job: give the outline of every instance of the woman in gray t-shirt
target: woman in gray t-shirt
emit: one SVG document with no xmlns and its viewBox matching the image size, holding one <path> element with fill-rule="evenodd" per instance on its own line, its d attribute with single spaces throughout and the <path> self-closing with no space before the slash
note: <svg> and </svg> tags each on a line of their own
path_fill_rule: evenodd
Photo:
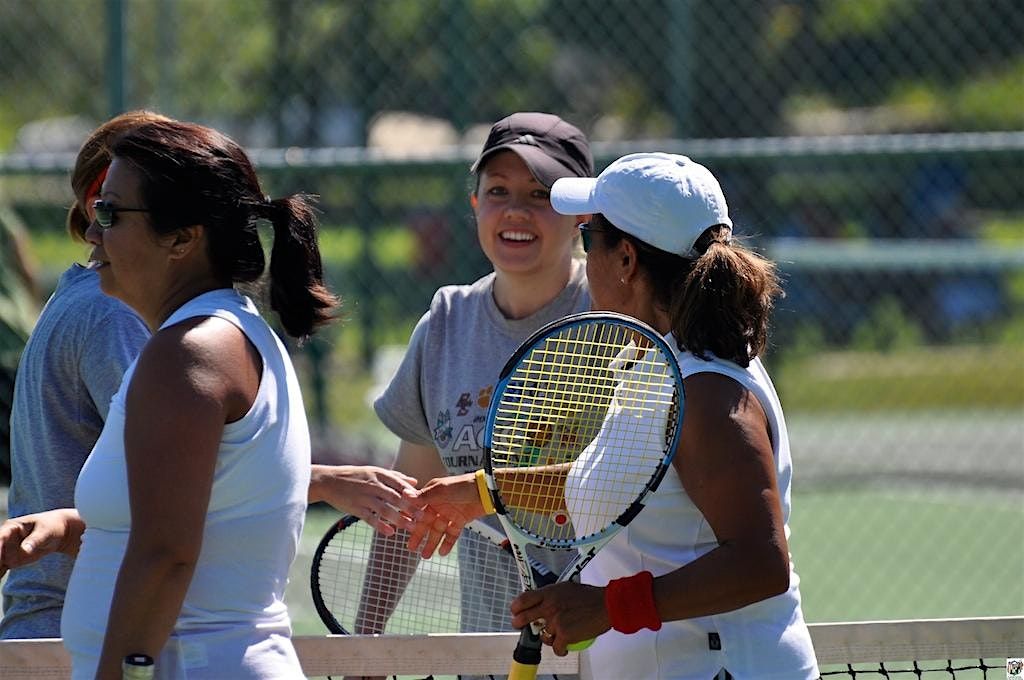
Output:
<svg viewBox="0 0 1024 680">
<path fill-rule="evenodd" d="M 13 475 L 10 490 L 8 513 L 11 518 L 74 505 L 75 481 L 107 418 L 109 402 L 119 387 L 124 372 L 139 353 L 151 334 L 142 319 L 124 303 L 101 292 L 97 271 L 75 263 L 63 273 L 36 323 L 20 360 L 11 417 L 11 459 Z M 59 552 L 11 572 L 4 583 L 0 639 L 58 638 L 65 592 L 74 559 Z M 75 201 L 67 213 L 66 227 L 71 238 L 84 244 L 86 231 L 94 217 L 91 206 L 98 195 L 110 161 L 109 143 L 117 136 L 146 122 L 166 119 L 163 115 L 137 110 L 114 117 L 91 132 L 78 153 L 70 179 Z"/>
<path fill-rule="evenodd" d="M 499 370 L 515 349 L 540 326 L 566 315 L 588 310 L 590 303 L 583 264 L 574 257 L 578 235 L 577 224 L 588 216 L 559 216 L 551 207 L 548 188 L 558 178 L 592 176 L 593 164 L 588 141 L 580 130 L 552 114 L 516 113 L 495 123 L 472 170 L 477 183 L 470 197 L 480 245 L 494 271 L 471 284 L 441 287 L 414 329 L 407 352 L 393 380 L 373 406 L 381 420 L 401 441 L 394 468 L 424 483 L 436 477 L 472 471 L 482 467 L 482 447 L 486 415 Z M 490 579 L 474 588 L 475 565 L 483 549 L 468 532 L 460 542 L 460 570 L 462 581 L 462 631 L 511 630 L 508 603 L 521 588 L 510 558 L 504 585 Z"/>
</svg>

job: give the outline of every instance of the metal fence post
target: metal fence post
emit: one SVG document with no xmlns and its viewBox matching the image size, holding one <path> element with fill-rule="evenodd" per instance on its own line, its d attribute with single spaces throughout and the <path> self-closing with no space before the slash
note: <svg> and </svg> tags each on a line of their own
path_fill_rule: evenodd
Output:
<svg viewBox="0 0 1024 680">
<path fill-rule="evenodd" d="M 362 256 L 359 260 L 360 275 L 355 279 L 357 283 L 357 297 L 361 322 L 361 354 L 365 366 L 372 366 L 375 351 L 374 332 L 377 321 L 377 306 L 373 296 L 375 287 L 380 278 L 372 243 L 375 216 L 380 214 L 375 205 L 371 171 L 361 167 L 353 174 L 354 194 L 357 198 L 353 208 L 353 216 L 362 241 Z M 358 145 L 365 147 L 368 140 L 370 113 L 376 110 L 374 91 L 376 84 L 365 66 L 371 62 L 371 47 L 368 43 L 373 19 L 371 3 L 359 2 L 353 13 L 353 62 L 356 66 L 352 70 L 354 100 L 361 108 Z"/>
<path fill-rule="evenodd" d="M 157 49 L 159 57 L 156 61 L 157 66 L 156 99 L 159 110 L 164 111 L 173 110 L 177 104 L 177 93 L 175 80 L 176 50 L 176 40 L 175 29 L 177 25 L 176 6 L 172 0 L 158 0 L 157 7 L 158 24 L 156 28 L 157 34 Z"/>
<path fill-rule="evenodd" d="M 108 92 L 108 112 L 111 117 L 117 115 L 125 110 L 126 75 L 125 60 L 125 14 L 123 0 L 107 0 L 106 5 L 107 42 L 106 69 Z"/>
<path fill-rule="evenodd" d="M 665 58 L 672 87 L 668 88 L 667 95 L 670 111 L 674 119 L 676 136 L 685 137 L 692 133 L 692 113 L 691 108 L 693 59 L 692 54 L 693 35 L 692 6 L 691 0 L 668 0 L 668 38 L 665 42 L 667 54 Z"/>
</svg>

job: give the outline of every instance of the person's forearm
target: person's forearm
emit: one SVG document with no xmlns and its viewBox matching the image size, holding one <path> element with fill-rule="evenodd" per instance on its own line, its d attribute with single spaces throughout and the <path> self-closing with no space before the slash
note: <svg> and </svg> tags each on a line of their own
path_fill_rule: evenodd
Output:
<svg viewBox="0 0 1024 680">
<path fill-rule="evenodd" d="M 173 629 L 193 575 L 195 560 L 181 557 L 180 549 L 162 549 L 157 545 L 136 547 L 130 542 L 119 573 L 111 606 L 97 678 L 121 680 L 121 662 L 127 654 L 146 654 L 156 659 Z"/>
<path fill-rule="evenodd" d="M 516 468 L 499 468 L 494 471 L 494 475 L 499 485 L 503 501 L 507 506 L 550 515 L 565 510 L 565 482 L 572 463 Z"/>
<path fill-rule="evenodd" d="M 73 557 L 77 555 L 81 546 L 81 542 L 86 526 L 76 508 L 64 508 L 53 512 L 59 512 L 63 519 L 65 528 L 63 538 L 57 551 L 69 555 Z"/>
<path fill-rule="evenodd" d="M 660 617 L 663 621 L 688 619 L 716 614 L 737 609 L 785 592 L 789 586 L 789 562 L 786 553 L 767 543 L 760 545 L 745 545 L 727 542 L 683 567 L 655 579 L 653 586 L 656 606 Z"/>
<path fill-rule="evenodd" d="M 73 557 L 78 554 L 85 525 L 77 511 L 72 508 L 63 508 L 11 518 L 0 524 L 0 579 L 8 570 L 31 564 L 51 553 L 62 553 Z"/>
<path fill-rule="evenodd" d="M 308 491 L 307 502 L 311 504 L 326 500 L 326 495 L 323 484 L 325 476 L 328 466 L 315 464 L 311 466 L 311 474 L 309 487 Z"/>
</svg>

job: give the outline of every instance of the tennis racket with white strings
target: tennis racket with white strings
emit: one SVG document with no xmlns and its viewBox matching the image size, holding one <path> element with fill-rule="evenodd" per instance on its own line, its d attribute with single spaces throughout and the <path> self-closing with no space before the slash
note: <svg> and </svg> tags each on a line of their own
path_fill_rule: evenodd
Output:
<svg viewBox="0 0 1024 680">
<path fill-rule="evenodd" d="M 557 581 L 576 580 L 592 557 L 642 510 L 645 497 L 656 489 L 670 465 L 680 437 L 684 406 L 682 378 L 673 350 L 652 327 L 625 315 L 593 311 L 566 317 L 539 330 L 518 349 L 502 370 L 488 414 L 485 441 L 484 477 L 500 522 L 509 538 L 524 589 L 539 588 L 525 555 L 529 545 L 553 549 L 575 549 L 577 554 L 560 573 Z M 541 621 L 523 628 L 515 653 L 509 680 L 525 680 L 535 678 L 541 655 Z M 589 646 L 589 641 L 570 646 L 576 650 Z"/>
<path fill-rule="evenodd" d="M 508 628 L 508 603 L 519 591 L 519 581 L 509 542 L 502 531 L 479 520 L 469 523 L 458 544 L 462 559 L 455 553 L 423 561 L 406 547 L 407 535 L 402 531 L 386 538 L 356 516 L 343 516 L 325 533 L 314 554 L 311 571 L 311 590 L 313 602 L 323 623 L 333 634 L 368 634 L 381 633 L 412 634 L 502 631 Z M 540 561 L 530 558 L 531 576 L 541 583 L 554 583 L 556 575 Z M 460 563 L 471 566 L 471 571 L 460 570 Z"/>
</svg>

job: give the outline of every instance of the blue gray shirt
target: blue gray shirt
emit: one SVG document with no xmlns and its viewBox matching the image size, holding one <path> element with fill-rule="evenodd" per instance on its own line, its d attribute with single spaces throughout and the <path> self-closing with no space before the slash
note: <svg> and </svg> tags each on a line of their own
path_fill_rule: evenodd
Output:
<svg viewBox="0 0 1024 680">
<path fill-rule="evenodd" d="M 64 272 L 39 318 L 22 355 L 17 374 L 11 424 L 12 482 L 9 495 L 9 515 L 13 517 L 74 505 L 75 481 L 103 426 L 113 394 L 117 391 L 124 373 L 150 336 L 144 322 L 128 306 L 100 291 L 98 273 L 76 264 Z M 59 637 L 61 610 L 73 560 L 65 555 L 50 555 L 32 565 L 10 571 L 3 588 L 4 617 L 0 622 L 0 639 Z"/>
</svg>

